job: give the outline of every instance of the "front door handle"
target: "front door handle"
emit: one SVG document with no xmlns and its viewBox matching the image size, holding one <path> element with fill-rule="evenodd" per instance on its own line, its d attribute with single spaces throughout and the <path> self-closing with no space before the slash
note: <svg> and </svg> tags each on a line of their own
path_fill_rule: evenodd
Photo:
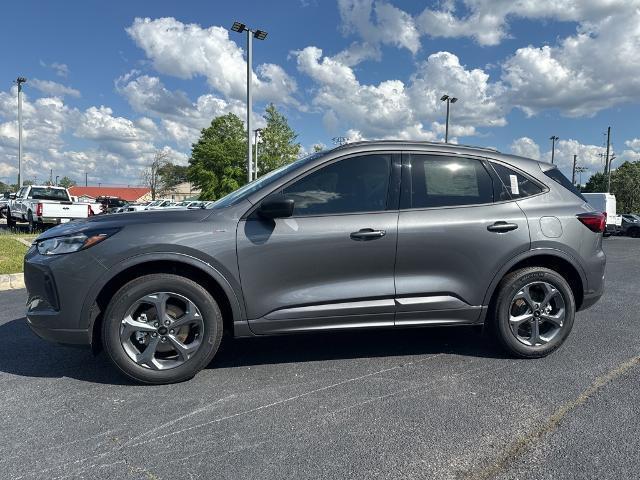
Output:
<svg viewBox="0 0 640 480">
<path fill-rule="evenodd" d="M 365 241 L 380 238 L 386 235 L 386 230 L 376 230 L 369 228 L 365 228 L 355 232 L 350 233 L 350 238 L 357 241 Z"/>
<path fill-rule="evenodd" d="M 498 221 L 493 224 L 488 226 L 487 230 L 492 232 L 503 233 L 517 229 L 518 225 L 514 223 L 510 223 L 503 221 Z"/>
</svg>

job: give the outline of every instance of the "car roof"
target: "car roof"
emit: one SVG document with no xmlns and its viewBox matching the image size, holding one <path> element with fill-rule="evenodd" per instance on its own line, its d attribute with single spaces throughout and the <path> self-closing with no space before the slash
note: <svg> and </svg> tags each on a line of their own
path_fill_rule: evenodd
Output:
<svg viewBox="0 0 640 480">
<path fill-rule="evenodd" d="M 525 169 L 535 166 L 545 171 L 557 167 L 547 162 L 519 156 L 504 153 L 494 148 L 488 147 L 474 146 L 450 143 L 406 140 L 372 140 L 370 141 L 361 141 L 349 143 L 339 146 L 327 152 L 339 152 L 343 151 L 347 152 L 366 151 L 370 149 L 381 150 L 385 149 L 406 150 L 421 150 L 440 153 L 449 153 L 459 155 L 463 154 L 484 157 L 506 162 Z"/>
</svg>

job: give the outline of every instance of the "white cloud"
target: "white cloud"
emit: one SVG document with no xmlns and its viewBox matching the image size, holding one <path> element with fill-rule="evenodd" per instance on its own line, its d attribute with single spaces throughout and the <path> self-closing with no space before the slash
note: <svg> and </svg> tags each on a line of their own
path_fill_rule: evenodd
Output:
<svg viewBox="0 0 640 480">
<path fill-rule="evenodd" d="M 204 28 L 196 24 L 185 24 L 173 18 L 148 19 L 136 18 L 133 23 L 126 31 L 138 46 L 143 50 L 155 69 L 160 73 L 186 79 L 201 76 L 205 77 L 210 85 L 227 98 L 238 100 L 244 99 L 246 94 L 246 63 L 243 57 L 243 50 L 229 36 L 228 29 L 218 26 Z M 261 64 L 256 68 L 257 74 L 253 74 L 254 96 L 256 100 L 271 101 L 286 105 L 299 105 L 298 101 L 293 96 L 297 89 L 296 83 L 280 66 L 272 64 Z M 239 40 L 244 37 L 238 35 Z"/>
<path fill-rule="evenodd" d="M 81 95 L 78 90 L 50 80 L 42 80 L 36 78 L 29 80 L 29 85 L 35 88 L 45 94 L 55 96 L 61 97 L 68 96 L 79 98 Z"/>
<path fill-rule="evenodd" d="M 625 143 L 626 146 L 633 150 L 640 151 L 640 138 L 635 138 L 631 140 L 627 140 Z"/>
<path fill-rule="evenodd" d="M 541 158 L 540 149 L 535 141 L 528 137 L 521 137 L 513 141 L 511 145 L 511 152 L 515 154 L 523 157 L 535 159 L 537 160 Z"/>
<path fill-rule="evenodd" d="M 467 70 L 456 56 L 445 51 L 433 54 L 420 64 L 407 85 L 402 80 L 387 80 L 375 85 L 365 85 L 360 83 L 351 67 L 341 62 L 341 56 L 323 56 L 322 50 L 316 47 L 307 47 L 303 50 L 293 53 L 297 60 L 299 70 L 312 78 L 318 86 L 312 101 L 313 105 L 323 113 L 323 123 L 332 133 L 352 129 L 365 138 L 398 138 L 432 140 L 444 135 L 444 127 L 441 122 L 445 116 L 445 105 L 439 100 L 444 92 L 461 97 L 460 101 L 452 106 L 451 121 L 452 136 L 475 135 L 477 126 L 503 126 L 506 122 L 504 117 L 505 109 L 502 100 L 503 87 L 498 83 L 491 83 L 487 74 L 479 69 Z"/>
<path fill-rule="evenodd" d="M 67 65 L 63 63 L 55 62 L 48 64 L 41 60 L 39 61 L 40 65 L 46 68 L 50 68 L 59 76 L 65 78 L 69 75 L 69 69 Z"/>
<path fill-rule="evenodd" d="M 342 23 L 342 29 L 345 34 L 356 33 L 370 46 L 376 46 L 380 44 L 388 44 L 407 49 L 414 54 L 420 49 L 420 37 L 415 25 L 414 19 L 409 14 L 386 2 L 369 0 L 338 0 L 338 4 Z"/>
</svg>

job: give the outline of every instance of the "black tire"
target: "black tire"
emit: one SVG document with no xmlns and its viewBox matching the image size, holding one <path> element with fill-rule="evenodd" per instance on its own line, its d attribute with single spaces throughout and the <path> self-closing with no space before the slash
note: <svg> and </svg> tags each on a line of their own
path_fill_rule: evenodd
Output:
<svg viewBox="0 0 640 480">
<path fill-rule="evenodd" d="M 31 233 L 35 233 L 37 229 L 38 225 L 34 220 L 33 215 L 31 211 L 29 211 L 28 214 L 27 218 L 28 222 L 28 232 Z"/>
<path fill-rule="evenodd" d="M 10 209 L 8 209 L 6 210 L 7 222 L 7 226 L 8 228 L 12 228 L 15 227 L 15 221 L 11 215 L 11 213 Z"/>
<path fill-rule="evenodd" d="M 632 238 L 639 238 L 640 236 L 640 228 L 636 228 L 631 228 L 628 233 Z"/>
<path fill-rule="evenodd" d="M 570 286 L 564 278 L 555 271 L 542 267 L 529 267 L 512 272 L 503 279 L 498 287 L 497 296 L 490 313 L 490 330 L 504 349 L 512 355 L 522 358 L 540 358 L 550 354 L 562 345 L 571 331 L 574 322 L 576 306 L 574 296 Z M 553 339 L 543 345 L 530 346 L 523 343 L 512 333 L 509 322 L 511 308 L 514 297 L 521 289 L 532 282 L 545 282 L 557 289 L 564 300 L 565 314 L 563 325 Z"/>
<path fill-rule="evenodd" d="M 180 382 L 192 378 L 212 361 L 220 345 L 223 333 L 223 321 L 221 312 L 217 303 L 207 290 L 197 283 L 182 276 L 170 274 L 151 274 L 133 280 L 121 287 L 111 300 L 105 312 L 102 327 L 102 340 L 105 351 L 112 362 L 125 375 L 138 382 L 149 384 L 166 384 Z M 193 356 L 177 367 L 164 370 L 153 370 L 138 364 L 127 355 L 120 340 L 120 329 L 122 320 L 130 306 L 145 295 L 163 291 L 174 292 L 191 300 L 201 312 L 204 328 L 202 344 Z"/>
</svg>

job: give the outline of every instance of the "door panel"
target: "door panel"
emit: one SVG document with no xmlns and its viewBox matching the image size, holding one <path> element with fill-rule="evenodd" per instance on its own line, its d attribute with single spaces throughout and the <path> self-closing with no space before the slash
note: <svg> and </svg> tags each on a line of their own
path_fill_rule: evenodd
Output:
<svg viewBox="0 0 640 480">
<path fill-rule="evenodd" d="M 253 218 L 240 222 L 237 237 L 238 259 L 242 285 L 250 326 L 255 333 L 263 333 L 347 326 L 393 325 L 395 307 L 393 300 L 395 293 L 393 276 L 397 235 L 398 212 L 388 212 L 317 217 L 278 219 L 273 222 Z M 366 228 L 386 231 L 383 237 L 365 241 L 353 240 L 350 234 Z"/>
<path fill-rule="evenodd" d="M 268 333 L 329 328 L 348 328 L 381 325 L 393 326 L 395 307 L 394 269 L 396 248 L 400 175 L 400 154 L 377 152 L 340 158 L 318 167 L 276 192 L 295 200 L 293 217 L 266 220 L 253 213 L 239 223 L 237 235 L 238 262 L 249 324 L 255 333 Z"/>
<path fill-rule="evenodd" d="M 480 161 L 468 159 L 470 167 L 466 171 L 467 176 L 459 176 L 467 167 L 463 159 L 457 159 L 447 166 L 453 174 L 449 177 L 442 173 L 419 173 L 418 183 L 414 177 L 423 165 L 414 160 L 411 166 L 408 154 L 403 165 L 403 206 L 409 209 L 400 211 L 398 225 L 398 247 L 396 267 L 396 289 L 399 303 L 396 324 L 473 322 L 479 319 L 486 290 L 497 272 L 509 259 L 529 248 L 530 240 L 526 217 L 514 201 L 469 205 L 475 198 L 493 201 L 493 178 L 487 170 L 479 168 Z M 427 185 L 435 195 L 430 199 L 418 198 L 414 203 L 420 204 L 437 203 L 435 208 L 411 209 L 411 197 L 418 195 L 415 190 L 425 179 L 438 180 L 435 187 Z M 470 181 L 477 176 L 481 179 L 475 184 Z M 459 201 L 462 205 L 446 206 Z M 462 198 L 468 192 L 473 195 Z M 412 168 L 414 179 L 411 185 Z M 437 165 L 430 159 L 431 165 Z M 451 185 L 449 193 L 447 185 Z"/>
</svg>

